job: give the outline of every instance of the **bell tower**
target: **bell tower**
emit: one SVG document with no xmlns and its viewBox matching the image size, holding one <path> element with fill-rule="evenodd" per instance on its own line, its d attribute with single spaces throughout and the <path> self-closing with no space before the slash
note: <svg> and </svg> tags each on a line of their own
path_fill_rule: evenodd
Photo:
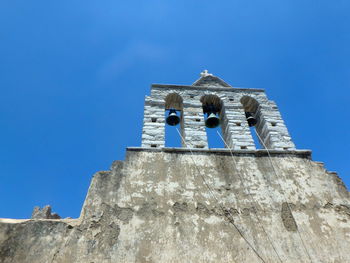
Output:
<svg viewBox="0 0 350 263">
<path fill-rule="evenodd" d="M 225 145 L 235 150 L 256 150 L 250 127 L 255 127 L 260 143 L 269 149 L 278 150 L 294 150 L 295 146 L 286 127 L 275 102 L 268 99 L 264 90 L 233 87 L 206 70 L 200 74 L 200 78 L 191 85 L 175 85 L 153 84 L 151 88 L 151 95 L 146 97 L 145 101 L 143 130 L 142 137 L 142 147 L 160 148 L 165 146 L 165 124 L 178 126 L 183 140 L 182 147 L 191 148 L 208 148 L 208 142 L 205 128 L 215 128 L 220 124 Z"/>
</svg>

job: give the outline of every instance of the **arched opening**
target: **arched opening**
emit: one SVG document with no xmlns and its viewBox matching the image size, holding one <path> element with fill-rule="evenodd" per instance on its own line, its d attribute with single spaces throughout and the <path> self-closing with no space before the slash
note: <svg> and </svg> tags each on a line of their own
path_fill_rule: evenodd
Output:
<svg viewBox="0 0 350 263">
<path fill-rule="evenodd" d="M 255 145 L 257 149 L 263 149 L 263 143 L 260 141 L 263 140 L 263 136 L 261 132 L 262 128 L 260 115 L 259 108 L 259 103 L 253 98 L 249 96 L 243 96 L 240 101 L 243 106 L 245 112 L 245 116 L 250 129 L 251 134 L 253 138 Z"/>
<path fill-rule="evenodd" d="M 183 143 L 181 137 L 178 133 L 177 128 L 182 135 L 183 133 L 183 99 L 179 94 L 175 93 L 171 93 L 166 96 L 165 101 L 165 118 L 166 122 L 165 129 L 165 147 L 182 147 Z"/>
<path fill-rule="evenodd" d="M 201 97 L 200 102 L 202 103 L 203 113 L 204 113 L 206 130 L 209 148 L 225 148 L 226 146 L 222 139 L 225 138 L 224 133 L 223 127 L 222 123 L 224 122 L 224 117 L 223 102 L 218 96 L 214 95 L 205 95 Z"/>
</svg>

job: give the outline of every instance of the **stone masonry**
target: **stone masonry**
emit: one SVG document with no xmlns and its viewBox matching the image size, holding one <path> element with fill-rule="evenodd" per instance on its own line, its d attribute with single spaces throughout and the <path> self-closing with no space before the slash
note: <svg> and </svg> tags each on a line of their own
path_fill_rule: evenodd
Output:
<svg viewBox="0 0 350 263">
<path fill-rule="evenodd" d="M 220 99 L 223 105 L 220 114 L 222 133 L 226 143 L 230 148 L 236 150 L 243 149 L 252 150 L 256 149 L 245 115 L 246 110 L 253 110 L 258 121 L 256 126 L 256 130 L 262 140 L 262 144 L 270 149 L 281 150 L 293 150 L 295 147 L 276 105 L 273 101 L 268 100 L 263 89 L 233 88 L 219 78 L 207 73 L 206 73 L 191 86 L 179 85 L 171 85 L 153 84 L 151 90 L 151 95 L 146 97 L 145 103 L 144 124 L 142 138 L 142 147 L 164 147 L 165 143 L 165 99 L 170 94 L 177 94 L 183 99 L 182 120 L 180 128 L 185 141 L 182 147 L 197 148 L 208 148 L 208 144 L 205 127 L 201 98 L 206 95 L 215 95 Z"/>
</svg>

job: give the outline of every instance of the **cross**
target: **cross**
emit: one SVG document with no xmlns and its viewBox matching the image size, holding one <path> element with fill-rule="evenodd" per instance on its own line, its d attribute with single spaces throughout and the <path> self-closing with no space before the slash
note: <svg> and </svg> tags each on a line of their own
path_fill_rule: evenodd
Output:
<svg viewBox="0 0 350 263">
<path fill-rule="evenodd" d="M 212 76 L 214 75 L 210 73 L 208 73 L 208 70 L 204 70 L 204 71 L 200 73 L 201 77 Z"/>
</svg>

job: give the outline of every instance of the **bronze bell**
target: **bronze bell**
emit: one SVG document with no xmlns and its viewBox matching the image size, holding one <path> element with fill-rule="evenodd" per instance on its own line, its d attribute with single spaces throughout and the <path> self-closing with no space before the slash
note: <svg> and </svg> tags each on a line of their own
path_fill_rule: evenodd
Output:
<svg viewBox="0 0 350 263">
<path fill-rule="evenodd" d="M 170 109 L 169 112 L 168 117 L 166 119 L 166 123 L 171 126 L 175 126 L 179 124 L 180 122 L 180 117 L 176 114 L 176 110 L 174 109 Z"/>
<path fill-rule="evenodd" d="M 247 112 L 245 113 L 246 117 L 249 127 L 255 126 L 257 124 L 257 120 L 256 119 L 251 112 Z"/>
<path fill-rule="evenodd" d="M 205 122 L 206 127 L 209 128 L 215 128 L 220 124 L 220 120 L 219 119 L 214 112 L 210 112 L 209 114 L 208 112 L 208 116 Z"/>
</svg>

